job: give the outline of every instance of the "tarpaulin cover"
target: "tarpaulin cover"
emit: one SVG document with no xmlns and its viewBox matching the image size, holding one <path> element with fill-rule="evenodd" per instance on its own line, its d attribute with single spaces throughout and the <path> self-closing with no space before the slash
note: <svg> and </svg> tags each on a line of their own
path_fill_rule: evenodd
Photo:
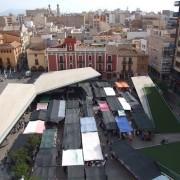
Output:
<svg viewBox="0 0 180 180">
<path fill-rule="evenodd" d="M 118 110 L 118 116 L 126 116 L 126 114 L 124 110 Z"/>
<path fill-rule="evenodd" d="M 123 92 L 121 93 L 122 95 L 130 105 L 131 106 L 138 105 L 139 103 L 137 99 L 131 94 L 128 92 Z"/>
<path fill-rule="evenodd" d="M 116 97 L 112 97 L 114 96 L 110 97 L 106 97 L 107 102 L 111 110 L 114 111 L 122 110 L 123 108 L 119 101 L 118 102 L 118 98 Z"/>
<path fill-rule="evenodd" d="M 93 89 L 95 97 L 98 98 L 102 98 L 106 97 L 106 96 L 105 92 L 103 88 L 97 87 L 93 85 Z"/>
<path fill-rule="evenodd" d="M 108 112 L 102 112 L 103 119 L 103 123 L 104 123 L 107 130 L 116 130 L 117 129 L 117 125 L 114 117 L 110 111 L 106 111 Z"/>
<path fill-rule="evenodd" d="M 112 144 L 112 150 L 120 162 L 132 173 L 136 176 L 136 179 L 143 180 L 150 180 L 160 175 L 161 174 L 158 168 L 151 159 L 146 156 L 142 154 L 137 150 L 133 149 L 131 146 L 126 143 L 122 141 L 118 141 Z"/>
<path fill-rule="evenodd" d="M 38 103 L 36 109 L 37 110 L 47 110 L 48 104 L 49 103 Z"/>
<path fill-rule="evenodd" d="M 124 98 L 120 97 L 118 99 L 124 110 L 130 111 L 131 109 L 131 105 L 130 107 L 129 103 L 127 103 L 127 102 Z"/>
<path fill-rule="evenodd" d="M 34 167 L 33 172 L 33 177 L 34 177 L 40 180 L 48 180 L 53 179 L 53 180 L 57 178 L 56 174 L 57 168 L 55 167 Z"/>
<path fill-rule="evenodd" d="M 102 150 L 101 149 L 99 137 L 97 132 L 91 132 L 89 133 L 82 133 L 82 141 L 83 149 L 84 161 L 99 160 L 103 160 Z"/>
<path fill-rule="evenodd" d="M 88 82 L 86 83 L 79 83 L 79 87 L 82 87 L 86 93 L 86 96 L 88 96 L 92 98 L 93 96 L 92 90 L 89 83 Z"/>
<path fill-rule="evenodd" d="M 63 150 L 62 155 L 62 166 L 73 166 L 84 165 L 83 155 L 82 153 L 82 149 L 75 149 L 73 150 Z"/>
<path fill-rule="evenodd" d="M 108 82 L 104 81 L 97 81 L 92 84 L 96 85 L 98 87 L 109 87 L 110 85 Z"/>
<path fill-rule="evenodd" d="M 44 121 L 43 121 L 37 120 L 39 121 L 30 121 L 24 131 L 23 134 L 33 134 L 37 133 L 38 134 L 42 134 L 45 129 L 45 125 Z"/>
<path fill-rule="evenodd" d="M 107 111 L 111 111 L 110 110 L 107 103 L 105 102 L 107 101 L 101 101 L 100 103 L 99 101 L 99 106 L 101 111 L 103 112 Z"/>
<path fill-rule="evenodd" d="M 81 133 L 92 132 L 97 132 L 97 128 L 95 119 L 93 118 L 95 117 L 82 117 L 84 118 L 80 118 L 81 129 Z"/>
<path fill-rule="evenodd" d="M 57 129 L 48 129 L 44 131 L 42 137 L 41 141 L 40 148 L 55 148 L 56 146 L 57 133 Z"/>
<path fill-rule="evenodd" d="M 88 102 L 87 101 L 83 101 L 82 107 L 83 109 L 83 115 L 86 117 L 91 117 L 95 114 L 93 112 L 93 108 L 92 104 L 88 104 Z"/>
<path fill-rule="evenodd" d="M 107 179 L 104 167 L 98 167 L 94 166 L 96 167 L 87 167 L 85 168 L 86 180 L 105 180 Z"/>
<path fill-rule="evenodd" d="M 80 124 L 78 123 L 74 124 L 65 124 L 64 128 L 63 139 L 63 144 L 62 142 L 63 149 L 67 150 L 68 149 L 79 149 L 81 146 L 81 139 L 80 128 Z"/>
<path fill-rule="evenodd" d="M 85 179 L 84 168 L 84 166 L 68 166 L 67 168 L 68 180 L 78 180 L 83 179 L 81 180 Z"/>
<path fill-rule="evenodd" d="M 31 121 L 41 120 L 44 121 L 48 121 L 48 114 L 47 110 L 36 110 L 32 112 L 30 118 Z"/>
<path fill-rule="evenodd" d="M 80 109 L 66 109 L 66 110 L 65 124 L 72 124 L 81 123 L 79 122 L 80 116 L 79 118 L 80 114 Z"/>
<path fill-rule="evenodd" d="M 104 90 L 106 94 L 106 96 L 115 96 L 116 94 L 113 88 L 109 87 L 104 87 Z"/>
<path fill-rule="evenodd" d="M 66 108 L 69 109 L 74 109 L 79 108 L 79 101 L 77 100 L 69 100 L 68 99 Z"/>
<path fill-rule="evenodd" d="M 64 119 L 65 115 L 65 106 L 66 104 L 64 100 L 59 100 L 61 101 L 57 100 L 54 100 L 50 102 L 48 107 L 48 111 L 49 121 L 57 123 L 62 120 Z"/>
<path fill-rule="evenodd" d="M 125 117 L 121 116 L 123 117 L 116 117 L 115 119 L 118 127 L 121 133 L 122 132 L 128 132 L 126 133 L 133 131 L 133 130 L 129 123 L 127 118 L 124 116 Z"/>
<path fill-rule="evenodd" d="M 37 154 L 35 161 L 35 168 L 36 166 L 39 167 L 49 167 L 56 166 L 57 162 L 56 164 L 57 151 L 56 148 L 52 148 L 48 149 L 49 148 L 43 148 L 45 149 L 40 149 L 38 153 Z"/>
</svg>

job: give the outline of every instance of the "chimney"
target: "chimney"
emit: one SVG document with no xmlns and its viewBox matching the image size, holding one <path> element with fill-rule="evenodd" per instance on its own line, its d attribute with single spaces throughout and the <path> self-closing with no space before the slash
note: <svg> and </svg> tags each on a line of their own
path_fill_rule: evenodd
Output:
<svg viewBox="0 0 180 180">
<path fill-rule="evenodd" d="M 60 13 L 59 4 L 57 4 L 57 16 L 60 16 Z"/>
</svg>

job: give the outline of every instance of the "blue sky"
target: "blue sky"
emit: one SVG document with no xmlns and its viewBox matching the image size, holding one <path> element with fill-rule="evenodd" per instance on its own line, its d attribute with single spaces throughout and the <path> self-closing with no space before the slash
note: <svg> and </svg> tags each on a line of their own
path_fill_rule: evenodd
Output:
<svg viewBox="0 0 180 180">
<path fill-rule="evenodd" d="M 102 9 L 108 9 L 112 10 L 117 8 L 124 9 L 129 8 L 129 10 L 135 10 L 136 8 L 140 8 L 141 10 L 148 11 L 159 11 L 163 9 L 166 9 L 175 10 L 174 5 L 174 1 L 176 0 L 0 0 L 0 12 L 4 11 L 8 9 L 31 9 L 36 8 L 47 7 L 50 3 L 53 10 L 54 9 L 56 8 L 56 4 L 59 3 L 60 5 L 61 12 L 78 12 L 91 10 Z"/>
</svg>

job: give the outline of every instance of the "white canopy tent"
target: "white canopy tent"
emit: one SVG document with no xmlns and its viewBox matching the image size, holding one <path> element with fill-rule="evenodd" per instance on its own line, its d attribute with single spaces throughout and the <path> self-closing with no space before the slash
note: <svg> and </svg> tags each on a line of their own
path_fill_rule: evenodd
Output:
<svg viewBox="0 0 180 180">
<path fill-rule="evenodd" d="M 101 160 L 103 160 L 102 150 L 101 149 L 99 137 L 97 132 L 90 132 L 88 133 L 82 133 L 82 143 L 83 149 L 84 161 Z"/>
<path fill-rule="evenodd" d="M 131 111 L 131 106 L 130 105 L 124 98 L 120 97 L 118 99 L 124 110 L 129 111 Z"/>
<path fill-rule="evenodd" d="M 62 166 L 75 166 L 84 165 L 84 163 L 82 149 L 74 149 L 70 150 L 63 150 L 62 157 Z"/>
<path fill-rule="evenodd" d="M 38 121 L 30 121 L 26 127 L 23 133 L 24 134 L 43 134 L 43 132 L 45 129 L 45 122 L 40 120 L 36 120 Z"/>
<path fill-rule="evenodd" d="M 106 96 L 116 96 L 116 94 L 113 88 L 109 87 L 105 87 L 104 89 Z"/>
</svg>

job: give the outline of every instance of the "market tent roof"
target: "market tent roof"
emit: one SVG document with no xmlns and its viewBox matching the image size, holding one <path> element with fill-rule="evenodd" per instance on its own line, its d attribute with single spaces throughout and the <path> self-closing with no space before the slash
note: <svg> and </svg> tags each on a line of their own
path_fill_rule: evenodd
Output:
<svg viewBox="0 0 180 180">
<path fill-rule="evenodd" d="M 66 109 L 65 125 L 66 124 L 74 124 L 79 123 L 80 115 L 80 109 L 79 108 L 77 109 Z"/>
<path fill-rule="evenodd" d="M 86 93 L 87 96 L 93 98 L 93 95 L 92 90 L 90 85 L 91 84 L 87 82 L 85 83 L 79 83 L 79 87 L 82 87 Z"/>
<path fill-rule="evenodd" d="M 36 109 L 37 110 L 47 110 L 48 104 L 49 103 L 38 103 Z"/>
<path fill-rule="evenodd" d="M 143 87 L 154 87 L 155 85 L 149 76 L 136 76 L 138 77 L 133 77 L 131 78 L 137 93 L 143 108 L 145 112 L 151 120 L 152 118 L 153 120 L 152 116 L 148 103 L 147 98 L 146 100 L 146 96 L 143 89 L 145 88 Z"/>
<path fill-rule="evenodd" d="M 23 133 L 24 134 L 42 134 L 45 129 L 45 125 L 44 121 L 36 120 L 38 121 L 30 121 L 26 127 Z"/>
<path fill-rule="evenodd" d="M 58 123 L 59 122 L 65 118 L 65 110 L 66 102 L 63 100 L 52 100 L 54 101 L 50 101 L 48 108 L 48 116 L 49 120 L 47 120 L 55 123 Z"/>
<path fill-rule="evenodd" d="M 127 116 L 122 117 L 124 116 L 120 117 L 116 117 L 115 119 L 120 132 L 128 132 L 126 133 L 133 131 L 133 130 L 130 124 L 129 123 L 127 118 L 125 117 Z"/>
<path fill-rule="evenodd" d="M 85 102 L 84 100 L 82 104 L 83 112 L 85 117 L 90 117 L 94 116 L 93 108 L 92 104 L 88 104 L 87 99 Z"/>
<path fill-rule="evenodd" d="M 55 148 L 42 148 L 44 149 L 40 149 L 36 156 L 35 161 L 35 165 L 33 166 L 38 167 L 50 167 L 55 166 L 57 165 L 56 161 L 57 153 L 57 149 Z"/>
<path fill-rule="evenodd" d="M 75 166 L 84 165 L 84 163 L 82 149 L 76 149 L 72 150 L 63 150 L 62 155 L 62 166 Z"/>
<path fill-rule="evenodd" d="M 13 83 L 15 84 L 8 84 L 1 94 L 0 95 L 0 107 L 1 111 L 0 120 L 0 145 L 2 142 L 9 133 L 14 126 L 30 104 L 32 102 L 36 95 L 34 86 L 30 84 L 19 84 Z"/>
<path fill-rule="evenodd" d="M 79 149 L 81 146 L 81 138 L 80 129 L 80 125 L 79 123 L 75 123 L 73 124 L 65 124 L 64 128 L 63 137 L 63 143 L 62 145 L 63 149 L 67 150 L 68 149 Z"/>
<path fill-rule="evenodd" d="M 107 112 L 102 112 L 103 119 L 103 123 L 104 123 L 107 130 L 116 130 L 117 128 L 116 122 L 114 117 L 110 111 L 105 111 Z"/>
<path fill-rule="evenodd" d="M 44 131 L 42 137 L 40 146 L 40 150 L 42 148 L 55 148 L 56 146 L 57 133 L 57 129 L 48 129 Z"/>
<path fill-rule="evenodd" d="M 74 109 L 79 108 L 79 100 L 67 100 L 67 104 L 66 108 L 69 109 Z"/>
<path fill-rule="evenodd" d="M 116 96 L 116 94 L 113 88 L 109 87 L 104 87 L 104 90 L 106 94 L 106 96 Z"/>
<path fill-rule="evenodd" d="M 107 179 L 104 167 L 102 166 L 103 167 L 99 167 L 93 166 L 95 167 L 87 167 L 85 168 L 86 180 L 93 180 L 91 179 L 96 180 L 105 180 Z"/>
<path fill-rule="evenodd" d="M 137 179 L 149 180 L 161 175 L 159 174 L 161 174 L 158 168 L 154 163 L 155 162 L 142 154 L 137 150 L 133 149 L 131 146 L 126 143 L 122 141 L 118 141 L 112 144 L 112 150 L 120 162 L 131 172 L 135 175 Z"/>
<path fill-rule="evenodd" d="M 100 73 L 99 73 L 92 68 L 90 67 L 86 67 L 88 68 L 82 68 L 66 70 L 59 71 L 55 71 L 47 73 L 42 74 L 34 83 L 37 94 L 39 94 L 53 90 L 70 85 L 76 83 L 93 78 L 100 76 Z"/>
<path fill-rule="evenodd" d="M 82 133 L 82 141 L 83 149 L 84 161 L 99 160 L 103 160 L 102 150 L 101 149 L 99 137 L 97 132 L 90 132 L 88 133 Z"/>
<path fill-rule="evenodd" d="M 124 98 L 120 97 L 118 99 L 124 110 L 129 111 L 131 110 L 131 106 L 129 104 Z"/>
<path fill-rule="evenodd" d="M 48 121 L 47 110 L 36 110 L 32 112 L 30 118 L 31 121 L 41 120 L 44 121 Z"/>
<path fill-rule="evenodd" d="M 123 108 L 119 101 L 118 102 L 118 98 L 116 97 L 112 97 L 114 96 L 110 97 L 106 97 L 107 102 L 111 110 L 114 111 L 122 110 Z"/>
<path fill-rule="evenodd" d="M 84 167 L 85 166 L 68 166 L 67 168 L 68 180 L 85 180 Z"/>
<path fill-rule="evenodd" d="M 147 115 L 143 112 L 137 112 L 139 113 L 134 112 L 136 113 L 132 113 L 132 116 L 138 129 L 143 130 L 151 130 L 155 129 L 154 122 L 153 124 L 152 120 L 149 119 Z"/>
<path fill-rule="evenodd" d="M 109 87 L 111 85 L 106 81 L 95 81 L 93 84 L 98 87 Z"/>
<path fill-rule="evenodd" d="M 92 87 L 93 87 L 94 94 L 96 98 L 102 98 L 106 97 L 106 96 L 105 92 L 103 88 L 97 87 L 93 85 Z"/>
<path fill-rule="evenodd" d="M 107 105 L 106 101 L 101 101 L 98 103 L 101 111 L 103 112 L 110 111 L 109 108 L 108 103 Z"/>
<path fill-rule="evenodd" d="M 122 95 L 130 105 L 131 107 L 135 105 L 138 105 L 139 103 L 135 97 L 131 94 L 128 92 L 121 92 Z"/>
<path fill-rule="evenodd" d="M 115 82 L 116 87 L 121 89 L 125 89 L 129 88 L 129 86 L 127 82 L 123 81 L 118 81 L 120 82 Z"/>
<path fill-rule="evenodd" d="M 124 110 L 118 110 L 118 116 L 126 116 L 126 114 Z"/>
<path fill-rule="evenodd" d="M 34 167 L 33 170 L 33 177 L 37 178 L 38 179 L 48 180 L 52 179 L 56 179 L 58 177 L 56 176 L 57 168 L 55 167 Z"/>
<path fill-rule="evenodd" d="M 84 118 L 80 118 L 81 129 L 81 133 L 93 132 L 97 132 L 97 128 L 95 119 L 93 118 L 95 117 L 82 117 Z"/>
</svg>

